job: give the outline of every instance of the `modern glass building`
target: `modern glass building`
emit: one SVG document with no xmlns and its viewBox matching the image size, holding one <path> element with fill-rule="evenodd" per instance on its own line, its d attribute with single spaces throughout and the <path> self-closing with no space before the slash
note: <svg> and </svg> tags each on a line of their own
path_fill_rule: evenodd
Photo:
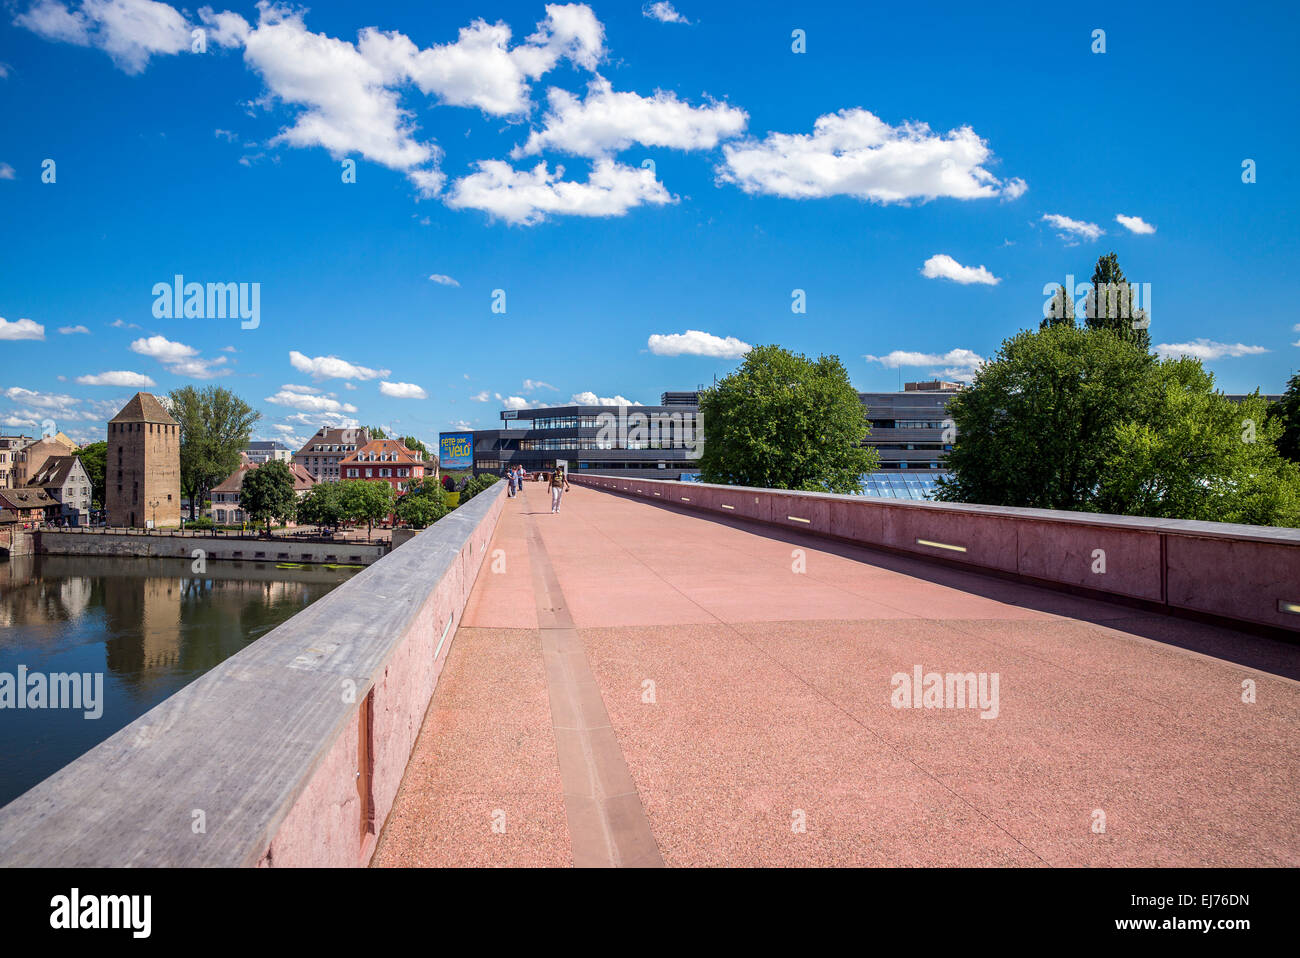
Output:
<svg viewBox="0 0 1300 958">
<path fill-rule="evenodd" d="M 946 474 L 945 459 L 955 440 L 956 430 L 946 411 L 949 400 L 964 387 L 958 383 L 939 381 L 905 383 L 904 392 L 859 393 L 871 425 L 866 445 L 877 450 L 880 460 L 879 470 L 862 478 L 863 494 L 892 498 L 927 499 L 932 497 L 938 478 Z"/>
<path fill-rule="evenodd" d="M 698 472 L 697 456 L 703 440 L 698 411 L 698 392 L 665 392 L 659 406 L 570 406 L 501 411 L 502 428 L 474 431 L 473 472 L 499 474 L 519 464 L 531 472 L 549 471 L 561 465 L 574 474 L 616 475 L 640 478 L 676 479 Z"/>
</svg>

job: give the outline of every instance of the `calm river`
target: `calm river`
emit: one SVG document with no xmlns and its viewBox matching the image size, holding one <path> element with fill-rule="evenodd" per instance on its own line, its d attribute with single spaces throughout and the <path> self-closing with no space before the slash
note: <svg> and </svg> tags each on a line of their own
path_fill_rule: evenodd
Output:
<svg viewBox="0 0 1300 958">
<path fill-rule="evenodd" d="M 188 559 L 33 556 L 0 561 L 0 807 L 158 704 L 162 700 L 344 582 L 358 570 L 280 569 L 262 562 L 211 562 L 205 575 L 192 575 Z M 31 673 L 88 673 L 102 675 L 102 715 L 86 719 L 86 709 L 18 708 L 4 698 L 6 683 L 12 699 L 22 666 Z"/>
</svg>

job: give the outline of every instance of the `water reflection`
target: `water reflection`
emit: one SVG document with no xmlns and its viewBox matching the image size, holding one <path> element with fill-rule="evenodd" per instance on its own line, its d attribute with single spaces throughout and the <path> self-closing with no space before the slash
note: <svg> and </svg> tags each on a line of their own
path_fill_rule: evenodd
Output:
<svg viewBox="0 0 1300 958">
<path fill-rule="evenodd" d="M 261 562 L 209 562 L 203 575 L 192 574 L 189 560 L 58 556 L 33 556 L 0 561 L 0 675 L 16 675 L 19 664 L 39 672 L 104 672 L 103 717 L 87 721 L 78 710 L 0 708 L 0 806 L 7 802 L 153 707 L 172 693 L 336 587 L 356 571 L 315 568 L 280 570 Z"/>
</svg>

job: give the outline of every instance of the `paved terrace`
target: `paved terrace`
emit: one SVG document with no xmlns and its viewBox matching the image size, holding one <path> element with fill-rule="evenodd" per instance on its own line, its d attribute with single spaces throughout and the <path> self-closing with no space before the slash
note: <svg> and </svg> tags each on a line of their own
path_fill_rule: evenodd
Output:
<svg viewBox="0 0 1300 958">
<path fill-rule="evenodd" d="M 556 517 L 542 486 L 528 484 L 521 497 L 506 502 L 372 862 L 380 866 L 517 865 L 1299 865 L 1300 649 L 1293 644 L 760 525 L 698 514 L 575 485 Z M 923 671 L 999 674 L 998 717 L 982 720 L 979 709 L 895 709 L 891 675 Z M 1242 702 L 1243 681 L 1254 681 L 1256 702 Z"/>
</svg>

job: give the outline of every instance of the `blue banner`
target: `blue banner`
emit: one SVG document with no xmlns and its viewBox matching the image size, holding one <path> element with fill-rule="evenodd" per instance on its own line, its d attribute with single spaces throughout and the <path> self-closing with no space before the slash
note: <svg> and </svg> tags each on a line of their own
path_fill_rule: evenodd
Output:
<svg viewBox="0 0 1300 958">
<path fill-rule="evenodd" d="M 471 468 L 473 459 L 473 432 L 458 432 L 456 433 L 440 433 L 439 452 L 439 465 L 442 470 L 459 470 Z"/>
</svg>

